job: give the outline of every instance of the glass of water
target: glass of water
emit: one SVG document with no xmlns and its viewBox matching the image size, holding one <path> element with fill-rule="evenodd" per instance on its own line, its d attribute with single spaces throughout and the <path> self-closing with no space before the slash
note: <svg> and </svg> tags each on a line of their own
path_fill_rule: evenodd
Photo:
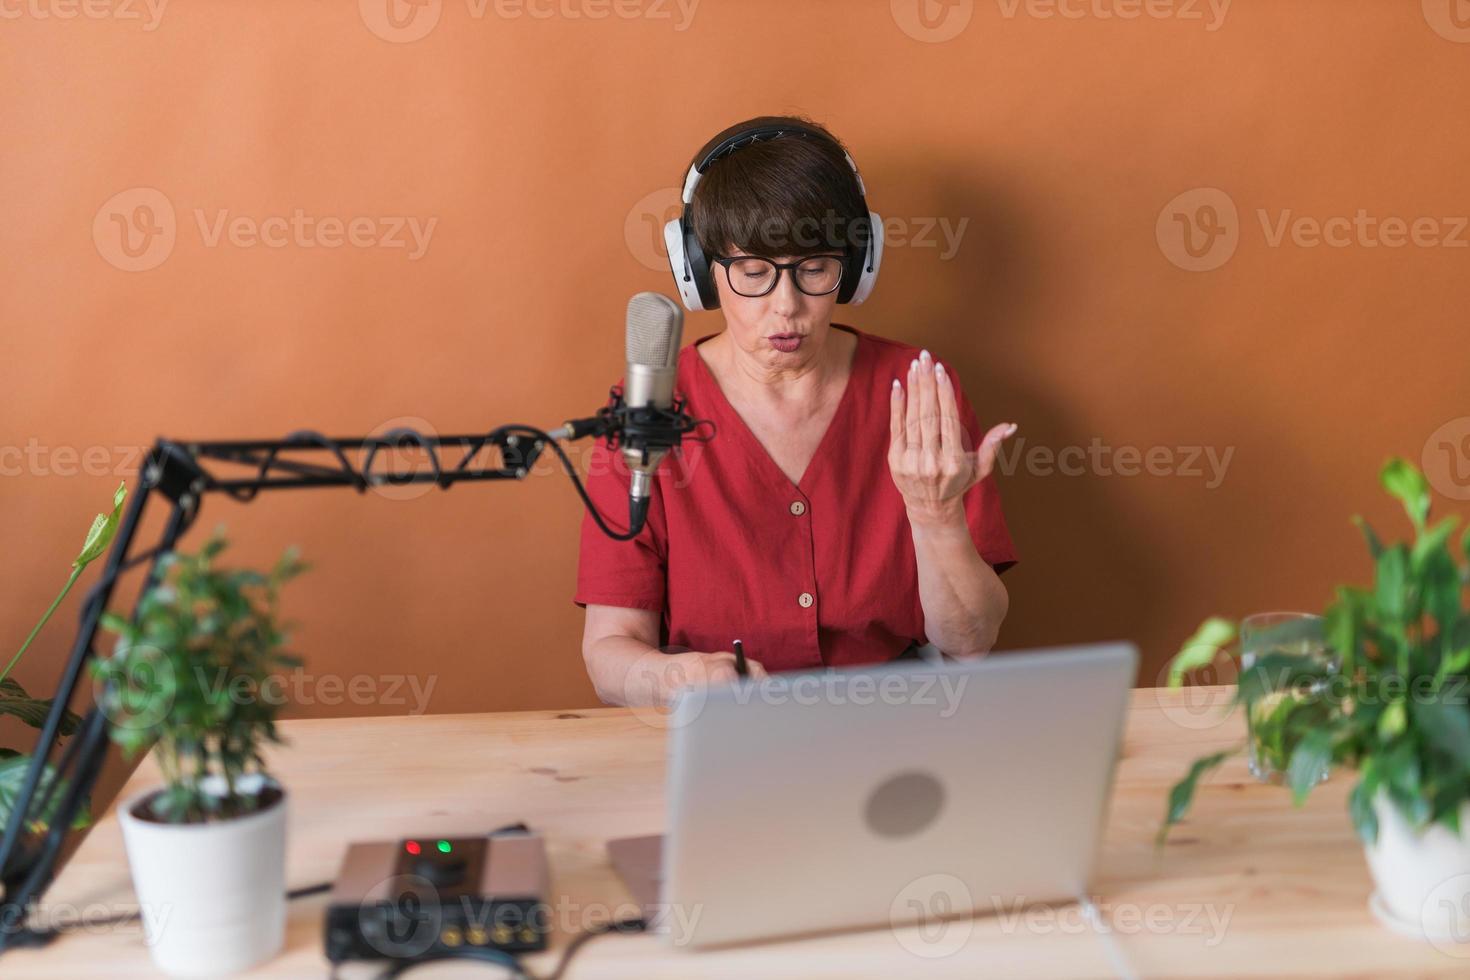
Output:
<svg viewBox="0 0 1470 980">
<path fill-rule="evenodd" d="M 1304 681 L 1283 686 L 1259 699 L 1246 710 L 1249 770 L 1260 781 L 1278 784 L 1284 781 L 1291 755 L 1296 746 L 1296 738 L 1285 733 L 1281 724 L 1271 724 L 1290 713 L 1299 718 L 1304 714 L 1308 720 L 1327 721 L 1330 709 L 1320 685 Z M 1328 661 L 1320 616 L 1292 611 L 1252 614 L 1241 621 L 1239 629 L 1242 671 L 1248 669 L 1260 658 L 1272 654 L 1307 658 L 1325 665 Z M 1328 778 L 1325 767 L 1319 781 Z"/>
</svg>

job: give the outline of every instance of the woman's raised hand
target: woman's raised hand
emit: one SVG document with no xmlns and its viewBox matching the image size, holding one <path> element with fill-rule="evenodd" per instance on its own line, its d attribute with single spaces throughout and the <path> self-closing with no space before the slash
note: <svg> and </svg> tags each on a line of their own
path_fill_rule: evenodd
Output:
<svg viewBox="0 0 1470 980">
<path fill-rule="evenodd" d="M 1000 443 L 1016 431 L 1014 423 L 997 424 L 985 434 L 978 449 L 972 452 L 965 446 L 967 435 L 960 419 L 954 384 L 942 365 L 936 364 L 927 350 L 910 364 L 906 386 L 895 378 L 891 392 L 889 467 L 894 482 L 905 502 L 911 521 L 963 521 L 963 495 L 992 472 Z"/>
</svg>

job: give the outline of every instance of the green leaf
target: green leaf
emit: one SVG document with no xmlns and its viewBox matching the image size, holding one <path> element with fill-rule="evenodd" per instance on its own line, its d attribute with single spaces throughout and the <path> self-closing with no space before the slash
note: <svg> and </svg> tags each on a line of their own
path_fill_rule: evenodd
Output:
<svg viewBox="0 0 1470 980">
<path fill-rule="evenodd" d="M 1423 733 L 1429 744 L 1454 760 L 1462 772 L 1470 773 L 1470 713 L 1462 703 L 1446 703 L 1440 696 L 1416 705 L 1414 715 L 1415 724 Z"/>
<path fill-rule="evenodd" d="M 1251 705 L 1273 693 L 1288 690 L 1301 682 L 1320 679 L 1326 675 L 1328 669 L 1327 665 L 1318 660 L 1296 654 L 1270 653 L 1256 659 L 1252 666 L 1243 671 L 1237 682 L 1236 700 Z"/>
<path fill-rule="evenodd" d="M 0 716 L 7 715 L 15 717 L 32 728 L 41 729 L 53 704 L 52 699 L 40 699 L 31 697 L 13 677 L 0 680 Z M 63 714 L 58 731 L 64 736 L 73 734 L 80 720 L 74 713 L 68 711 Z"/>
<path fill-rule="evenodd" d="M 1325 637 L 1323 625 L 1318 617 L 1303 617 L 1286 620 L 1267 628 L 1253 631 L 1246 642 L 1252 650 L 1258 652 L 1285 648 L 1285 652 L 1301 653 L 1300 646 L 1308 642 L 1316 644 L 1323 642 Z"/>
<path fill-rule="evenodd" d="M 1411 792 L 1390 784 L 1389 791 L 1389 800 L 1409 824 L 1414 831 L 1424 830 L 1431 821 L 1432 805 L 1422 786 Z"/>
<path fill-rule="evenodd" d="M 1372 558 L 1376 561 L 1383 550 L 1383 546 L 1375 531 L 1361 515 L 1355 515 L 1350 519 L 1360 530 L 1368 546 Z"/>
<path fill-rule="evenodd" d="M 1350 793 L 1348 803 L 1350 816 L 1357 834 L 1365 845 L 1371 845 L 1376 841 L 1378 828 L 1377 817 L 1372 805 L 1372 799 L 1377 791 L 1377 779 L 1365 763 L 1361 777 Z"/>
<path fill-rule="evenodd" d="M 1204 621 L 1191 637 L 1186 641 L 1169 664 L 1167 686 L 1174 689 L 1182 686 L 1185 677 L 1189 672 L 1211 664 L 1218 654 L 1236 638 L 1236 625 L 1230 621 L 1215 616 Z"/>
<path fill-rule="evenodd" d="M 1399 544 L 1383 552 L 1378 561 L 1375 582 L 1375 597 L 1380 612 L 1391 620 L 1400 622 L 1404 620 L 1408 611 L 1407 583 L 1408 579 L 1408 553 L 1404 545 Z"/>
<path fill-rule="evenodd" d="M 1388 741 L 1400 734 L 1404 731 L 1406 724 L 1406 712 L 1404 703 L 1400 701 L 1394 701 L 1387 706 L 1378 719 L 1377 730 L 1380 739 Z"/>
<path fill-rule="evenodd" d="M 0 826 L 6 826 L 17 802 L 31 762 L 29 755 L 13 754 L 0 760 Z M 39 815 L 31 813 L 32 830 L 43 831 L 54 814 L 66 789 L 66 784 L 64 780 L 57 788 L 45 813 Z M 44 794 L 51 781 L 56 778 L 54 768 L 46 764 L 37 787 L 37 798 Z M 83 805 L 72 824 L 72 829 L 83 829 L 90 823 L 89 806 Z"/>
<path fill-rule="evenodd" d="M 1392 749 L 1378 756 L 1383 782 L 1397 800 L 1405 800 L 1419 797 L 1421 788 L 1421 769 L 1419 759 L 1412 744 L 1407 741 L 1399 741 Z M 1422 713 L 1416 711 L 1416 718 Z"/>
<path fill-rule="evenodd" d="M 1413 546 L 1411 557 L 1411 566 L 1417 570 L 1422 569 L 1426 560 L 1432 555 L 1445 553 L 1448 541 L 1459 522 L 1458 515 L 1448 515 L 1418 536 Z"/>
<path fill-rule="evenodd" d="M 287 549 L 273 567 L 270 576 L 270 586 L 276 587 L 292 579 L 308 570 L 310 566 L 302 560 L 298 549 L 293 546 Z"/>
<path fill-rule="evenodd" d="M 1439 628 L 1439 635 L 1447 642 L 1453 642 L 1457 626 L 1462 617 L 1461 597 L 1462 589 L 1459 569 L 1447 551 L 1440 549 L 1429 553 L 1423 560 L 1422 567 L 1416 570 L 1419 579 L 1423 609 L 1433 618 Z"/>
<path fill-rule="evenodd" d="M 1470 667 L 1470 645 L 1460 645 L 1464 642 L 1458 638 L 1460 633 L 1470 631 L 1470 619 L 1462 619 L 1457 625 L 1455 647 L 1443 660 L 1440 672 L 1440 679 L 1447 675 L 1464 674 Z"/>
<path fill-rule="evenodd" d="M 1361 653 L 1360 631 L 1359 600 L 1353 591 L 1344 587 L 1338 587 L 1336 598 L 1325 611 L 1323 619 L 1325 645 L 1337 654 L 1340 660 L 1340 671 L 1345 676 L 1353 676 Z"/>
<path fill-rule="evenodd" d="M 276 739 L 273 722 L 281 706 L 277 698 L 262 699 L 263 686 L 279 671 L 301 663 L 282 648 L 287 633 L 276 614 L 278 580 L 304 568 L 292 549 L 268 575 L 215 565 L 227 542 L 220 530 L 195 554 L 175 553 L 161 580 L 140 599 L 135 620 L 109 620 L 119 637 L 111 657 L 93 664 L 93 673 L 102 683 L 101 703 L 107 712 L 109 738 L 131 756 L 153 746 L 165 776 L 165 788 L 153 806 L 162 819 L 173 821 L 205 821 L 227 817 L 245 803 L 216 799 L 200 790 L 201 779 L 223 777 L 228 795 L 244 773 L 263 770 L 261 746 Z"/>
<path fill-rule="evenodd" d="M 111 514 L 106 516 L 99 514 L 94 520 L 81 552 L 72 564 L 72 570 L 64 585 L 27 636 L 19 649 L 0 672 L 0 681 L 6 679 L 79 578 L 87 564 L 106 549 L 115 534 L 122 503 L 126 496 L 126 485 L 121 483 L 114 495 L 114 506 Z"/>
<path fill-rule="evenodd" d="M 1156 836 L 1156 844 L 1162 845 L 1166 839 L 1169 828 L 1183 819 L 1191 806 L 1198 782 L 1202 775 L 1216 767 L 1236 752 L 1238 748 L 1219 752 L 1197 759 L 1191 766 L 1187 774 L 1170 791 L 1165 819 Z"/>
<path fill-rule="evenodd" d="M 1422 530 L 1428 515 L 1430 506 L 1430 491 L 1427 481 L 1421 472 L 1411 463 L 1401 457 L 1393 457 L 1385 465 L 1380 474 L 1381 483 L 1390 495 L 1401 501 L 1405 510 L 1416 529 Z"/>
<path fill-rule="evenodd" d="M 1291 756 L 1287 772 L 1287 781 L 1292 791 L 1294 805 L 1300 806 L 1310 792 L 1319 782 L 1330 766 L 1333 747 L 1333 733 L 1327 728 L 1316 728 L 1307 732 L 1297 744 Z"/>
<path fill-rule="evenodd" d="M 73 566 L 77 568 L 84 567 L 107 550 L 116 534 L 123 505 L 127 495 L 126 482 L 120 484 L 114 493 L 112 510 L 108 513 L 96 515 L 87 535 L 80 553 L 73 562 Z"/>
<path fill-rule="evenodd" d="M 104 629 L 112 632 L 119 633 L 123 632 L 128 626 L 130 621 L 126 617 L 114 612 L 108 611 L 103 613 L 99 618 L 99 625 Z"/>
<path fill-rule="evenodd" d="M 196 563 L 203 568 L 207 568 L 210 562 L 229 545 L 223 524 L 215 528 L 211 535 L 203 544 L 199 553 L 195 558 Z"/>
</svg>

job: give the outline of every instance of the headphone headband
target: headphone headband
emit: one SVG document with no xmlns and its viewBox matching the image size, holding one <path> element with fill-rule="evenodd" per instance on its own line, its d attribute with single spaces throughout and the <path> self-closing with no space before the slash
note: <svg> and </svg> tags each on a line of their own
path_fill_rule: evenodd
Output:
<svg viewBox="0 0 1470 980">
<path fill-rule="evenodd" d="M 706 143 L 696 155 L 685 179 L 681 194 L 683 209 L 679 217 L 665 226 L 665 241 L 675 282 L 687 308 L 693 311 L 719 308 L 719 300 L 710 265 L 693 232 L 689 214 L 695 190 L 709 166 L 743 148 L 759 141 L 796 136 L 824 141 L 843 149 L 837 141 L 825 133 L 797 122 L 751 126 L 738 124 L 723 131 Z M 867 244 L 861 256 L 850 251 L 838 297 L 838 303 L 860 304 L 871 293 L 882 260 L 883 230 L 881 218 L 867 207 L 865 185 L 855 162 L 844 149 L 844 157 L 852 172 L 868 218 Z"/>
<path fill-rule="evenodd" d="M 825 135 L 809 127 L 800 124 L 763 126 L 748 128 L 736 125 L 713 137 L 696 156 L 696 169 L 702 174 L 711 164 L 741 148 L 760 141 L 795 135 L 831 142 Z"/>
</svg>

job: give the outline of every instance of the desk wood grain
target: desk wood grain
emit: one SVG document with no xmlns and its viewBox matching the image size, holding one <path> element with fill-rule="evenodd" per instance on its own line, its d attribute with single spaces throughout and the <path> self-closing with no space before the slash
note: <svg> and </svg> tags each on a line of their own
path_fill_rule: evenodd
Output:
<svg viewBox="0 0 1470 980">
<path fill-rule="evenodd" d="M 1237 757 L 1201 787 L 1195 812 L 1160 853 L 1152 845 L 1168 789 L 1196 755 L 1235 743 L 1243 732 L 1240 715 L 1222 716 L 1225 689 L 1197 688 L 1187 691 L 1135 690 L 1093 894 L 1121 953 L 1141 977 L 1463 977 L 1470 974 L 1470 946 L 1460 956 L 1390 933 L 1378 925 L 1367 908 L 1371 880 L 1345 811 L 1352 773 L 1336 773 L 1299 811 L 1284 790 L 1254 783 Z M 526 959 L 534 972 L 547 973 L 578 923 L 636 912 L 604 854 L 607 839 L 663 831 L 664 732 L 624 709 L 586 709 L 502 714 L 292 721 L 281 726 L 292 745 L 274 752 L 272 763 L 291 793 L 288 881 L 293 887 L 331 879 L 349 842 L 417 835 L 473 835 L 509 822 L 526 821 L 548 840 L 558 927 L 551 952 Z M 704 953 L 668 950 L 648 935 L 597 938 L 577 954 L 569 978 L 814 977 L 1098 977 L 1119 975 L 1106 945 L 1072 908 L 991 914 L 926 928 L 883 929 Z M 14 951 L 0 960 L 0 975 L 17 980 L 104 975 L 120 978 L 155 976 L 137 925 L 71 933 L 44 950 Z M 49 892 L 42 920 L 111 914 L 134 907 L 119 827 L 109 812 Z M 287 949 L 251 977 L 325 978 L 321 939 L 324 895 L 291 902 Z M 453 964 L 422 971 L 428 977 L 494 977 L 491 968 Z M 145 761 L 124 794 L 158 782 L 155 768 Z M 366 966 L 349 966 L 343 978 L 373 976 Z"/>
</svg>

